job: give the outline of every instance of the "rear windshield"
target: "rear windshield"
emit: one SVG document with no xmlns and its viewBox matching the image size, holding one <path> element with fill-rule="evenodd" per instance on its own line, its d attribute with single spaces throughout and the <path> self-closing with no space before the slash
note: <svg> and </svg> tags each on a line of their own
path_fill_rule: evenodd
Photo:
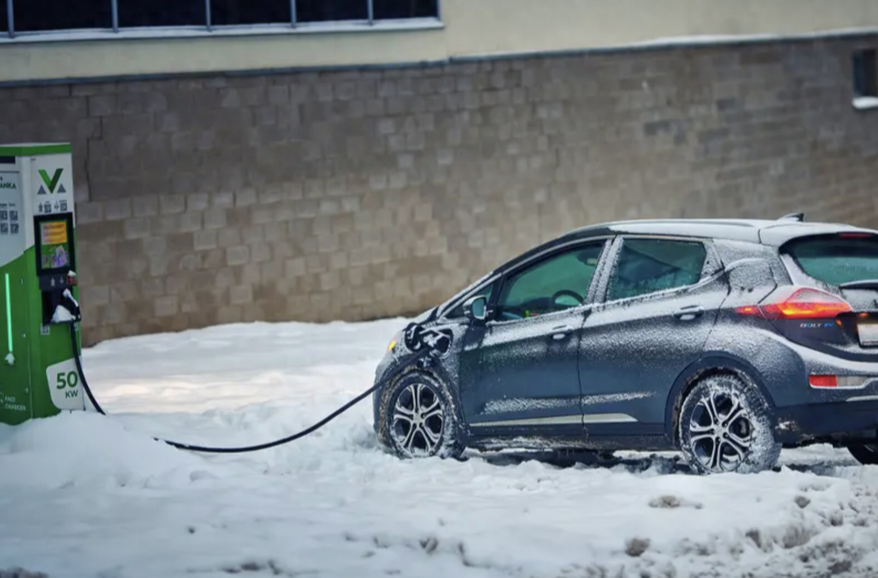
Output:
<svg viewBox="0 0 878 578">
<path fill-rule="evenodd" d="M 789 253 L 805 273 L 818 280 L 833 285 L 839 285 L 855 281 L 878 280 L 878 239 L 874 237 L 826 237 L 796 241 L 785 248 L 785 252 Z"/>
</svg>

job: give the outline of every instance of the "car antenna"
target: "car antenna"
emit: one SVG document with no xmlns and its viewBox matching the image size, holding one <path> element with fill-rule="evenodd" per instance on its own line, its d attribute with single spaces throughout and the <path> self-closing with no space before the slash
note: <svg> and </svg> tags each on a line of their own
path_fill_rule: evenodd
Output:
<svg viewBox="0 0 878 578">
<path fill-rule="evenodd" d="M 779 220 L 791 220 L 799 222 L 804 222 L 805 214 L 801 212 L 799 213 L 792 213 L 782 216 Z"/>
</svg>

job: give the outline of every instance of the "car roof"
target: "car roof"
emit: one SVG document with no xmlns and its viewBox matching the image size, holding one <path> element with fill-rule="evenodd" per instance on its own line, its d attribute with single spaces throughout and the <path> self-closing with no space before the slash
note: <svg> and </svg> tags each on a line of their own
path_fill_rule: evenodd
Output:
<svg viewBox="0 0 878 578">
<path fill-rule="evenodd" d="M 832 234 L 843 232 L 860 232 L 878 235 L 878 231 L 837 223 L 806 222 L 798 220 L 803 215 L 792 215 L 784 218 L 771 220 L 767 219 L 645 219 L 610 222 L 597 224 L 575 229 L 530 250 L 506 263 L 495 271 L 507 270 L 535 255 L 551 249 L 555 246 L 573 241 L 621 234 L 650 235 L 737 241 L 779 247 L 794 239 L 813 235 Z"/>
<path fill-rule="evenodd" d="M 446 306 L 472 287 L 494 276 L 501 274 L 536 255 L 573 241 L 624 234 L 665 236 L 737 241 L 779 247 L 792 240 L 809 236 L 852 232 L 878 235 L 878 231 L 837 223 L 805 222 L 801 213 L 776 219 L 645 219 L 610 222 L 592 225 L 572 230 L 556 238 L 536 246 L 501 265 L 446 302 Z"/>
<path fill-rule="evenodd" d="M 791 219 L 772 220 L 763 219 L 646 219 L 605 223 L 581 228 L 568 232 L 557 240 L 568 240 L 608 234 L 628 234 L 672 236 L 729 240 L 756 243 L 777 247 L 793 239 L 806 236 L 847 232 L 860 232 L 878 234 L 878 231 L 856 227 L 851 225 L 835 223 L 805 222 Z"/>
</svg>

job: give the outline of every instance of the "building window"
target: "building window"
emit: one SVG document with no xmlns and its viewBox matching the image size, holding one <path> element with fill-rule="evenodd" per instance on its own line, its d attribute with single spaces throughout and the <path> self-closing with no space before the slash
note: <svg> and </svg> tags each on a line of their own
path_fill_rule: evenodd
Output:
<svg viewBox="0 0 878 578">
<path fill-rule="evenodd" d="M 376 19 L 398 19 L 421 18 L 436 17 L 438 14 L 438 0 L 373 0 L 374 4 L 374 14 Z"/>
<path fill-rule="evenodd" d="M 204 26 L 206 22 L 206 12 L 204 0 L 151 0 L 147 3 L 140 0 L 117 0 L 118 14 L 118 23 L 120 27 L 129 28 L 153 27 L 192 26 Z"/>
<path fill-rule="evenodd" d="M 251 25 L 281 23 L 290 23 L 292 18 L 291 5 L 290 0 L 211 0 L 212 23 L 219 26 L 228 25 Z"/>
<path fill-rule="evenodd" d="M 873 108 L 878 107 L 878 49 L 868 49 L 855 52 L 853 56 L 852 68 L 853 72 L 853 103 L 856 108 Z"/>
<path fill-rule="evenodd" d="M 208 30 L 225 26 L 286 24 L 292 27 L 300 23 L 355 22 L 370 24 L 380 20 L 395 20 L 439 18 L 439 0 L 75 0 L 0 0 L 0 31 L 13 37 L 18 33 L 34 33 L 77 30 L 117 31 L 134 28 L 167 27 L 203 27 Z M 9 20 L 6 10 L 10 6 L 13 18 Z"/>
<path fill-rule="evenodd" d="M 369 8 L 368 3 L 361 0 L 296 0 L 296 18 L 298 22 L 355 21 L 369 20 Z"/>
<path fill-rule="evenodd" d="M 112 28 L 112 6 L 108 0 L 80 0 L 75 3 L 58 0 L 19 0 L 13 3 L 13 23 L 15 31 L 26 32 L 38 32 L 58 30 L 97 29 Z"/>
</svg>

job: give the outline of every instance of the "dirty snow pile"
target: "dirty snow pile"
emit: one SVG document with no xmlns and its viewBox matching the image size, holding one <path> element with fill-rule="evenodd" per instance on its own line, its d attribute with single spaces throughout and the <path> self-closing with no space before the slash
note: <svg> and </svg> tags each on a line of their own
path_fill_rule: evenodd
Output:
<svg viewBox="0 0 878 578">
<path fill-rule="evenodd" d="M 374 367 L 403 319 L 359 324 L 248 324 L 106 342 L 85 352 L 87 377 L 111 416 L 77 413 L 0 429 L 0 572 L 18 567 L 54 577 L 144 578 L 198 576 L 455 577 L 519 577 L 524 578 L 738 576 L 764 577 L 878 576 L 878 468 L 861 468 L 843 451 L 820 447 L 784 453 L 782 471 L 751 475 L 694 476 L 672 457 L 625 453 L 609 465 L 563 464 L 516 453 L 470 454 L 465 461 L 400 461 L 377 448 L 368 403 L 364 403 L 310 437 L 278 449 L 235 456 L 207 456 L 179 451 L 152 439 L 152 434 L 190 443 L 232 445 L 261 443 L 310 425 L 370 386 Z"/>
</svg>

